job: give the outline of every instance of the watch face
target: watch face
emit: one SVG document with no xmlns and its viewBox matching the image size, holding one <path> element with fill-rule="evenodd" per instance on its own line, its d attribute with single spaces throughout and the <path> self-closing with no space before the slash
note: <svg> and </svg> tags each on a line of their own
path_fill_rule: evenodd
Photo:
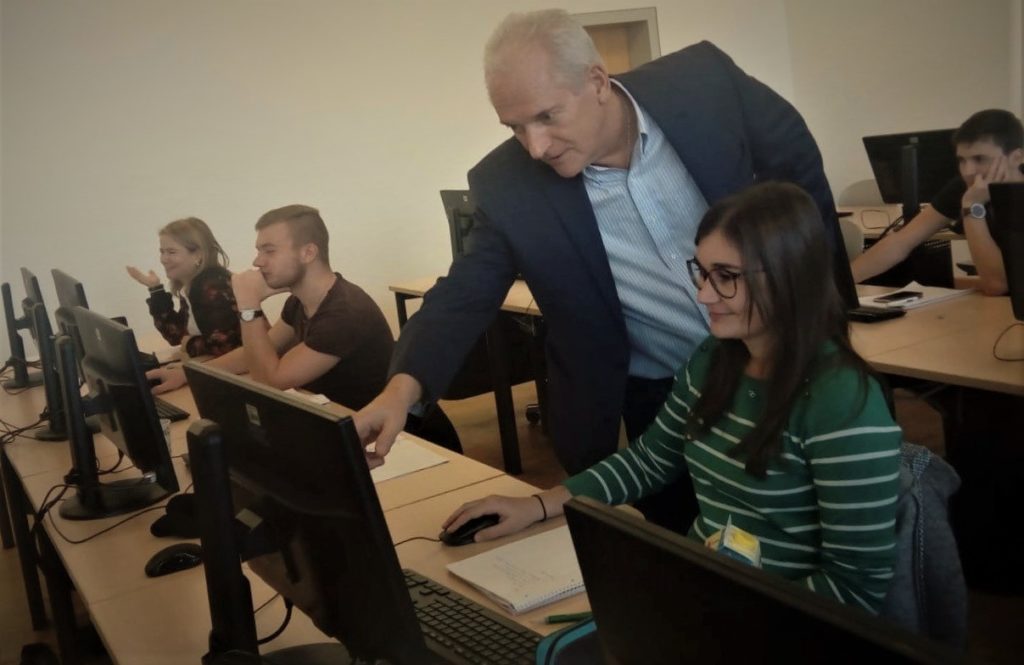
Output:
<svg viewBox="0 0 1024 665">
<path fill-rule="evenodd" d="M 255 320 L 258 316 L 262 314 L 261 310 L 242 310 L 240 313 L 240 317 L 242 321 L 249 322 Z"/>
<path fill-rule="evenodd" d="M 986 209 L 984 205 L 979 203 L 975 203 L 970 206 L 970 215 L 975 218 L 980 219 L 984 219 L 986 216 Z"/>
</svg>

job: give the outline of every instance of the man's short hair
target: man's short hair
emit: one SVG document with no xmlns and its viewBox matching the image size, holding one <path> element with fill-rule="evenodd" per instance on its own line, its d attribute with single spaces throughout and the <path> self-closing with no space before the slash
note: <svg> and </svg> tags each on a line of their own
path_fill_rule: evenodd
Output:
<svg viewBox="0 0 1024 665">
<path fill-rule="evenodd" d="M 987 140 L 999 146 L 1006 155 L 1014 150 L 1024 147 L 1024 129 L 1020 120 L 1011 112 L 999 109 L 991 109 L 976 112 L 962 124 L 953 135 L 953 145 L 971 144 Z"/>
<path fill-rule="evenodd" d="M 318 252 L 318 257 L 324 264 L 329 266 L 329 234 L 317 208 L 298 204 L 294 204 L 272 210 L 261 216 L 254 227 L 258 231 L 274 224 L 281 223 L 287 224 L 294 245 L 298 247 L 308 244 L 316 245 Z"/>
<path fill-rule="evenodd" d="M 584 83 L 587 73 L 593 65 L 604 63 L 587 31 L 565 11 L 560 9 L 549 9 L 530 12 L 509 14 L 498 26 L 492 34 L 485 47 L 484 60 L 485 80 L 489 90 L 495 77 L 508 67 L 510 56 L 514 57 L 514 48 L 537 48 L 546 51 L 550 58 L 554 74 L 559 82 L 577 90 Z"/>
</svg>

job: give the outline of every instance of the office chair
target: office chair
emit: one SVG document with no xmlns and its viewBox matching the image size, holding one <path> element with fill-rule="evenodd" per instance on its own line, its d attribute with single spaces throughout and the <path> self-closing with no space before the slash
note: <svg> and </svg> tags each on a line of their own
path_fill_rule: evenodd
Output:
<svg viewBox="0 0 1024 665">
<path fill-rule="evenodd" d="M 543 348 L 544 326 L 542 318 L 525 315 L 517 315 L 502 311 L 496 317 L 491 330 L 502 338 L 507 350 L 508 366 L 511 386 L 534 379 L 537 389 L 538 403 L 528 405 L 525 414 L 529 423 L 544 425 L 546 406 L 546 371 Z M 443 399 L 461 399 L 492 391 L 490 367 L 487 351 L 487 335 L 477 342 L 444 395 Z M 441 196 L 449 228 L 453 259 L 460 257 L 468 250 L 475 206 L 468 190 L 441 190 Z M 501 326 L 496 332 L 493 326 Z"/>
</svg>

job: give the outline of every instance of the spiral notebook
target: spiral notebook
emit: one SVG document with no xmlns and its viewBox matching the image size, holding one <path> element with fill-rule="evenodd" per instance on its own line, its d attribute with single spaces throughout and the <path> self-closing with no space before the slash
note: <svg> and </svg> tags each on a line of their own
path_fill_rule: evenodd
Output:
<svg viewBox="0 0 1024 665">
<path fill-rule="evenodd" d="M 478 589 L 509 612 L 518 614 L 584 591 L 583 579 L 576 557 L 568 527 L 560 527 L 491 550 L 446 566 L 449 571 Z"/>
</svg>

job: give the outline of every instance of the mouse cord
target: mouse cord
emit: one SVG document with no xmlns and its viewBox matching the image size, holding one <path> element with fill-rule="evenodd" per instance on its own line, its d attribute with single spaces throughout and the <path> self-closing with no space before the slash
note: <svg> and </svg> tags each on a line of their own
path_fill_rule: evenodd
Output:
<svg viewBox="0 0 1024 665">
<path fill-rule="evenodd" d="M 49 517 L 50 525 L 59 536 L 66 542 L 70 544 L 80 544 L 93 539 L 137 517 L 153 511 L 162 510 L 166 510 L 166 502 L 162 500 L 158 505 L 154 505 L 134 513 L 95 533 L 80 539 L 72 539 L 66 536 L 60 529 L 57 522 L 48 513 L 52 506 L 58 502 L 65 491 L 72 486 L 68 485 L 56 486 L 65 488 L 58 497 L 52 501 L 49 506 L 45 505 L 40 509 L 40 515 L 45 515 Z M 34 530 L 42 521 L 41 517 L 37 517 L 36 523 L 32 526 Z M 192 486 L 191 482 L 181 493 L 187 493 Z"/>
<path fill-rule="evenodd" d="M 272 641 L 282 634 L 287 627 L 290 621 L 292 613 L 293 603 L 285 597 L 284 601 L 286 609 L 286 613 L 282 623 L 277 630 L 268 636 L 257 640 L 257 645 L 263 645 Z"/>
<path fill-rule="evenodd" d="M 437 543 L 441 542 L 438 538 L 434 538 L 423 536 L 415 536 L 403 540 L 396 543 L 392 546 L 397 547 L 410 541 L 421 540 Z"/>
</svg>

